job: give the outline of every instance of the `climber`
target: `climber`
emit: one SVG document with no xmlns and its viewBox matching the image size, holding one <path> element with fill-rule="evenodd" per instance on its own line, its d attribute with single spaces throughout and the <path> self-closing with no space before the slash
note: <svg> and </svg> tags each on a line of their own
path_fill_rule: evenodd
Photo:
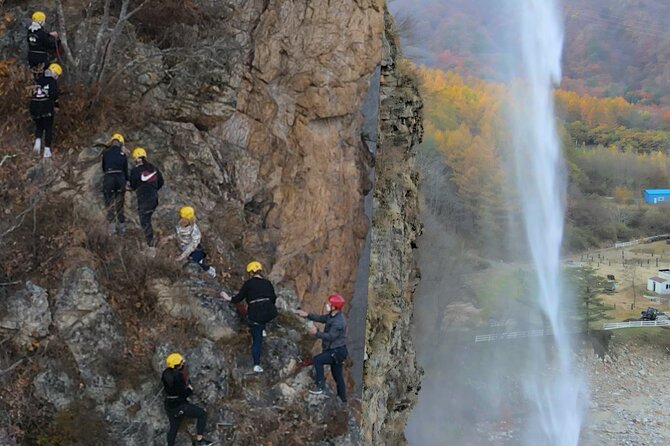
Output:
<svg viewBox="0 0 670 446">
<path fill-rule="evenodd" d="M 114 234 L 117 230 L 116 224 L 118 223 L 118 234 L 123 235 L 125 232 L 125 223 L 124 206 L 126 186 L 128 179 L 128 160 L 123 148 L 125 140 L 122 134 L 114 133 L 111 138 L 110 146 L 102 153 L 102 169 L 104 173 L 103 182 L 103 193 L 104 203 L 107 210 L 107 219 L 109 227 L 109 233 Z"/>
<path fill-rule="evenodd" d="M 275 305 L 276 299 L 276 295 L 272 283 L 262 276 L 263 267 L 261 263 L 257 261 L 252 261 L 246 266 L 246 270 L 249 277 L 244 283 L 238 293 L 232 299 L 224 290 L 220 294 L 222 298 L 235 304 L 245 299 L 248 307 L 247 317 L 252 338 L 252 346 L 251 350 L 253 363 L 253 372 L 258 373 L 262 373 L 263 369 L 260 364 L 260 359 L 262 348 L 262 341 L 266 324 L 275 318 L 278 313 Z"/>
<path fill-rule="evenodd" d="M 28 47 L 28 60 L 30 68 L 36 80 L 41 76 L 52 58 L 50 53 L 56 52 L 58 48 L 58 32 L 53 32 L 47 33 L 44 28 L 46 18 L 46 14 L 41 11 L 35 11 L 32 16 L 32 22 L 28 29 L 27 37 Z"/>
<path fill-rule="evenodd" d="M 322 353 L 313 358 L 315 373 L 315 383 L 309 392 L 313 394 L 323 394 L 325 388 L 324 365 L 330 365 L 332 376 L 336 383 L 337 393 L 342 402 L 346 402 L 346 388 L 343 375 L 343 364 L 348 354 L 346 344 L 346 319 L 341 311 L 346 301 L 340 294 L 333 294 L 328 297 L 325 314 L 320 315 L 299 310 L 295 313 L 314 322 L 325 323 L 325 331 L 321 332 L 313 325 L 308 328 L 308 333 L 322 340 Z"/>
<path fill-rule="evenodd" d="M 58 91 L 57 80 L 62 74 L 63 70 L 59 64 L 53 63 L 48 68 L 36 81 L 33 90 L 29 108 L 32 117 L 35 123 L 35 136 L 34 153 L 39 156 L 41 151 L 42 136 L 44 136 L 45 147 L 43 157 L 47 158 L 51 157 L 51 148 L 53 133 L 53 124 L 55 111 L 59 107 L 58 98 Z"/>
<path fill-rule="evenodd" d="M 154 235 L 152 225 L 152 216 L 158 204 L 158 191 L 163 185 L 163 178 L 159 169 L 155 166 L 146 160 L 147 154 L 145 149 L 141 147 L 136 147 L 132 153 L 132 157 L 136 164 L 130 174 L 130 189 L 136 191 L 139 219 L 145 238 L 150 255 L 155 257 L 155 252 Z"/>
<path fill-rule="evenodd" d="M 195 211 L 193 207 L 189 206 L 185 206 L 180 209 L 179 214 L 180 219 L 176 229 L 176 234 L 165 238 L 166 241 L 176 237 L 178 245 L 182 252 L 176 259 L 177 262 L 182 262 L 187 259 L 197 264 L 213 278 L 216 277 L 216 271 L 214 267 L 203 262 L 207 255 L 200 242 L 202 237 L 201 233 L 195 221 Z"/>
<path fill-rule="evenodd" d="M 193 444 L 197 446 L 208 446 L 213 445 L 212 441 L 203 438 L 206 423 L 207 415 L 204 409 L 188 402 L 188 397 L 193 393 L 193 389 L 189 382 L 184 359 L 182 355 L 178 353 L 171 353 L 166 359 L 167 368 L 163 371 L 161 379 L 166 394 L 165 403 L 165 408 L 169 421 L 169 430 L 167 436 L 167 440 L 168 446 L 174 446 L 177 433 L 179 429 L 181 421 L 185 418 L 194 418 L 197 420 L 196 429 L 196 437 Z"/>
</svg>

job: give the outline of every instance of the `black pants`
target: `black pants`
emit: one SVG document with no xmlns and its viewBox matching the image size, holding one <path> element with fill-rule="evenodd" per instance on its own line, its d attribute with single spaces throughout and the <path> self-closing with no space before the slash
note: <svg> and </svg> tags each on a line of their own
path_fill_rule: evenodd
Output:
<svg viewBox="0 0 670 446">
<path fill-rule="evenodd" d="M 32 116 L 35 123 L 35 138 L 42 139 L 44 134 L 45 147 L 51 148 L 52 141 L 53 135 L 53 125 L 54 117 L 52 113 L 51 115 L 47 116 L 39 116 L 41 117 Z"/>
<path fill-rule="evenodd" d="M 347 356 L 347 348 L 344 346 L 333 349 L 329 349 L 314 357 L 313 361 L 315 369 L 315 380 L 318 387 L 325 387 L 324 365 L 330 365 L 332 376 L 336 383 L 338 396 L 343 402 L 346 401 L 346 388 L 343 375 L 343 363 Z"/>
<path fill-rule="evenodd" d="M 260 365 L 260 359 L 262 351 L 263 332 L 265 329 L 265 323 L 261 323 L 250 321 L 249 324 L 250 330 L 252 337 L 252 347 L 251 349 L 252 359 L 254 366 Z"/>
<path fill-rule="evenodd" d="M 138 196 L 138 211 L 140 223 L 145 236 L 146 242 L 149 246 L 154 246 L 154 234 L 152 224 L 152 216 L 158 204 L 158 201 L 156 197 L 146 198 L 142 198 Z"/>
<path fill-rule="evenodd" d="M 33 52 L 29 51 L 28 58 L 30 69 L 33 74 L 35 80 L 42 76 L 49 62 L 49 55 L 44 52 Z"/>
<path fill-rule="evenodd" d="M 188 403 L 172 408 L 166 404 L 165 407 L 169 422 L 169 430 L 167 436 L 167 442 L 168 446 L 174 446 L 176 438 L 181 422 L 185 418 L 193 418 L 197 419 L 196 428 L 197 435 L 203 435 L 205 428 L 207 416 L 206 412 L 201 408 L 195 405 Z"/>
<path fill-rule="evenodd" d="M 210 265 L 204 262 L 204 260 L 207 256 L 202 245 L 198 245 L 195 251 L 192 252 L 189 256 L 189 260 L 197 264 L 205 271 L 209 270 Z"/>
<path fill-rule="evenodd" d="M 120 223 L 125 223 L 124 207 L 125 195 L 125 176 L 121 173 L 108 173 L 104 175 L 103 182 L 103 193 L 105 205 L 107 212 L 107 219 L 109 223 L 113 223 L 117 221 Z"/>
</svg>

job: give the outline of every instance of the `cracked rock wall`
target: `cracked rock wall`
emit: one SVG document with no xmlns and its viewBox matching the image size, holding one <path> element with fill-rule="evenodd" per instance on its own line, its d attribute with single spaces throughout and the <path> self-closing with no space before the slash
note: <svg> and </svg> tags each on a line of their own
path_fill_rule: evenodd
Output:
<svg viewBox="0 0 670 446">
<path fill-rule="evenodd" d="M 364 445 L 401 445 L 407 443 L 404 434 L 407 418 L 417 399 L 422 372 L 416 361 L 411 335 L 413 312 L 413 294 L 419 278 L 414 254 L 415 242 L 422 229 L 419 217 L 418 188 L 418 173 L 414 164 L 415 151 L 422 138 L 422 104 L 416 79 L 412 74 L 412 67 L 400 57 L 399 41 L 392 17 L 386 11 L 381 78 L 381 101 L 379 113 L 379 138 L 372 223 L 371 253 L 364 374 L 362 436 Z"/>
</svg>

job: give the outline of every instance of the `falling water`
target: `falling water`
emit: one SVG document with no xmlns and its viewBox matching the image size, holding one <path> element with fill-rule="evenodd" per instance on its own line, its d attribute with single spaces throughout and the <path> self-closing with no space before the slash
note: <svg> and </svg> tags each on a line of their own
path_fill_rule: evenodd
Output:
<svg viewBox="0 0 670 446">
<path fill-rule="evenodd" d="M 525 386 L 526 394 L 536 408 L 537 420 L 530 420 L 527 444 L 567 446 L 578 445 L 583 415 L 583 385 L 572 363 L 571 338 L 560 311 L 565 305 L 560 277 L 560 251 L 563 234 L 564 212 L 565 173 L 555 122 L 552 87 L 559 82 L 563 35 L 558 5 L 555 0 L 521 0 L 517 2 L 520 21 L 521 60 L 516 64 L 515 75 L 519 80 L 514 87 L 514 100 L 516 104 L 511 114 L 519 192 L 522 202 L 525 231 L 537 278 L 537 295 L 546 325 L 554 334 L 552 347 L 546 350 L 546 344 L 537 344 L 530 377 Z"/>
</svg>

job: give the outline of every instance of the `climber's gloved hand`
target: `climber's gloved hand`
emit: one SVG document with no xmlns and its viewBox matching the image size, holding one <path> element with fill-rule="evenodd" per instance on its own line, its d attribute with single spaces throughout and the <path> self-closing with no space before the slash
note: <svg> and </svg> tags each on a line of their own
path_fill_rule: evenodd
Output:
<svg viewBox="0 0 670 446">
<path fill-rule="evenodd" d="M 316 327 L 317 326 L 312 325 L 307 328 L 307 333 L 310 335 L 316 335 L 316 334 L 318 331 Z"/>
<path fill-rule="evenodd" d="M 220 297 L 227 301 L 231 301 L 232 298 L 224 291 L 221 291 L 220 293 Z"/>
<path fill-rule="evenodd" d="M 306 318 L 308 315 L 308 313 L 300 309 L 299 309 L 295 311 L 295 315 L 296 314 L 301 317 Z"/>
</svg>

